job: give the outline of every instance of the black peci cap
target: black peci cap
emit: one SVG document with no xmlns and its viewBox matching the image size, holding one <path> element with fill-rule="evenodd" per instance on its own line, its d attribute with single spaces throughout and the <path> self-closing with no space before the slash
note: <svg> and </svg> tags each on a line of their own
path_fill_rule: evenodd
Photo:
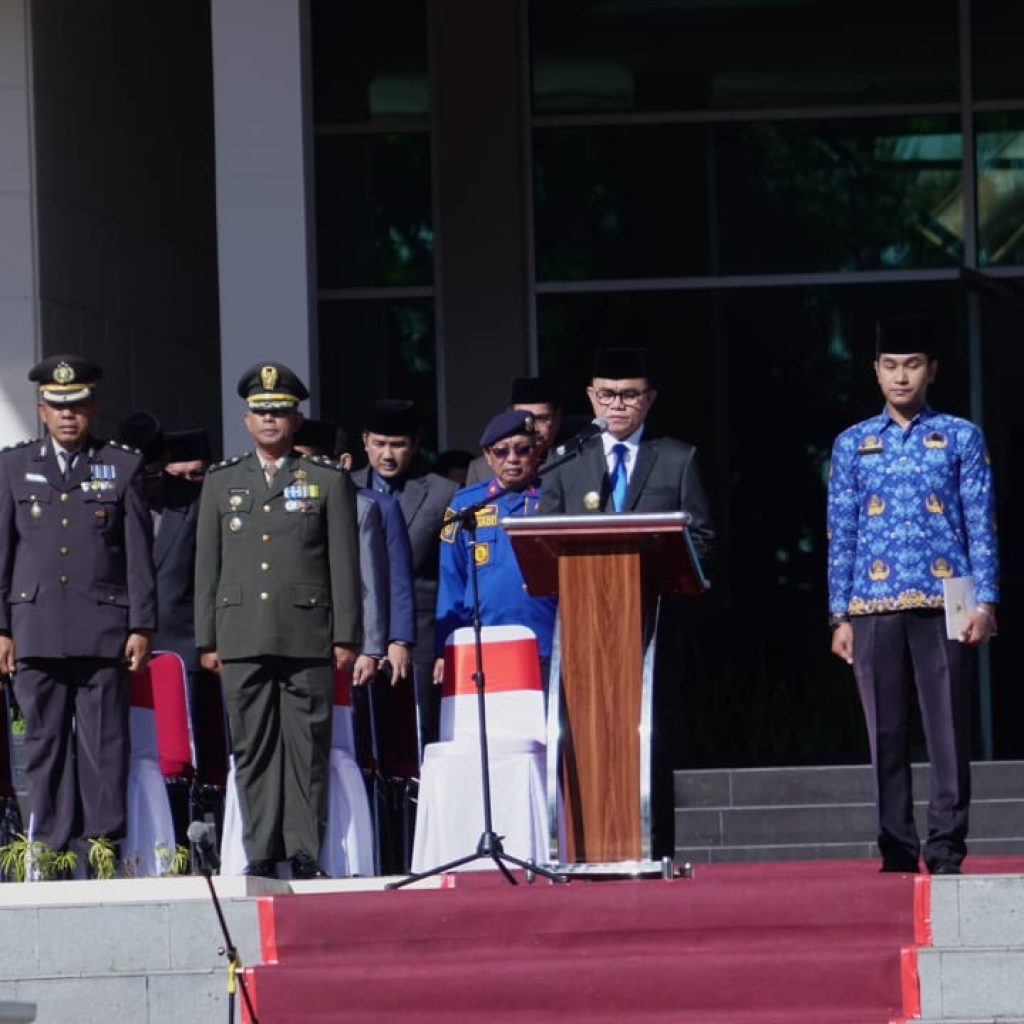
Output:
<svg viewBox="0 0 1024 1024">
<path fill-rule="evenodd" d="M 209 462 L 213 459 L 208 435 L 204 429 L 198 428 L 165 433 L 166 451 L 166 458 L 169 463 L 198 461 Z"/>
<path fill-rule="evenodd" d="M 420 435 L 417 412 L 414 402 L 407 400 L 383 399 L 375 402 L 367 409 L 364 421 L 364 429 L 369 432 L 387 436 L 404 436 L 415 437 Z"/>
<path fill-rule="evenodd" d="M 333 458 L 335 453 L 337 426 L 333 421 L 306 418 L 301 424 L 292 439 L 292 444 L 296 446 L 307 447 L 314 450 L 314 454 L 318 454 Z"/>
<path fill-rule="evenodd" d="M 923 353 L 932 359 L 936 354 L 936 347 L 932 338 L 928 321 L 925 317 L 917 315 L 883 317 L 878 320 L 876 326 L 875 359 L 879 358 L 882 354 L 899 355 Z"/>
<path fill-rule="evenodd" d="M 543 376 L 536 377 L 518 377 L 513 379 L 509 404 L 549 404 L 555 407 L 560 407 L 558 382 L 554 378 Z"/>
<path fill-rule="evenodd" d="M 598 377 L 614 380 L 637 378 L 651 379 L 651 369 L 647 350 L 642 348 L 603 348 L 594 352 L 591 378 Z"/>
<path fill-rule="evenodd" d="M 118 433 L 118 440 L 131 447 L 140 450 L 146 463 L 158 462 L 164 458 L 166 453 L 165 437 L 158 418 L 151 412 L 144 410 L 138 410 L 129 414 L 121 423 Z"/>
</svg>

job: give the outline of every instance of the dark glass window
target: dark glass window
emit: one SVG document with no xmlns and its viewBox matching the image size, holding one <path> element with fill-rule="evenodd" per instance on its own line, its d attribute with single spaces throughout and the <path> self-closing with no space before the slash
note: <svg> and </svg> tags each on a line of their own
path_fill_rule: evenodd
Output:
<svg viewBox="0 0 1024 1024">
<path fill-rule="evenodd" d="M 713 0 L 649 3 L 608 0 L 532 0 L 530 7 L 534 111 L 538 113 L 728 109 L 957 100 L 958 93 L 957 0 L 870 0 L 841 4 L 831 0 L 765 0 L 756 3 Z M 1021 34 L 1006 37 L 1007 48 Z"/>
<path fill-rule="evenodd" d="M 319 377 L 321 384 L 321 415 L 342 424 L 349 430 L 356 466 L 364 463 L 360 439 L 364 410 L 371 401 L 381 397 L 413 399 L 417 404 L 424 430 L 423 444 L 429 450 L 436 450 L 436 425 L 437 421 L 434 304 L 432 300 L 402 300 L 381 298 L 370 300 L 322 301 L 319 305 Z"/>
<path fill-rule="evenodd" d="M 961 138 L 955 118 L 920 117 L 902 119 L 695 125 L 554 127 L 535 130 L 535 207 L 538 279 L 542 281 L 717 274 L 801 272 L 953 266 L 962 254 Z"/>
<path fill-rule="evenodd" d="M 700 624 L 680 676 L 685 738 L 678 759 L 687 765 L 853 762 L 865 758 L 863 725 L 850 671 L 829 653 L 827 628 L 825 497 L 831 446 L 837 432 L 882 408 L 872 368 L 876 319 L 883 314 L 921 312 L 930 318 L 944 352 L 932 397 L 937 407 L 966 416 L 968 412 L 967 365 L 961 295 L 956 284 L 902 284 L 821 288 L 765 288 L 703 292 L 600 293 L 540 296 L 539 311 L 542 369 L 572 383 L 576 396 L 566 411 L 587 412 L 582 390 L 592 349 L 609 343 L 646 345 L 654 356 L 659 394 L 649 421 L 652 432 L 670 434 L 696 444 L 719 535 L 719 554 L 711 594 L 692 609 Z"/>
<path fill-rule="evenodd" d="M 343 2 L 339 0 L 311 0 L 311 11 L 314 119 L 317 124 L 362 121 L 425 115 L 429 111 L 427 19 L 425 0 L 376 0 L 372 4 Z"/>
<path fill-rule="evenodd" d="M 976 120 L 979 258 L 981 266 L 1024 263 L 1024 112 L 979 115 Z"/>
<path fill-rule="evenodd" d="M 390 133 L 362 135 L 320 135 L 316 142 L 316 191 L 318 278 L 320 288 L 431 284 L 433 279 L 433 230 L 429 136 L 424 133 Z"/>
<path fill-rule="evenodd" d="M 971 27 L 973 50 L 974 92 L 976 99 L 1024 99 L 1024 62 L 1021 58 L 1021 44 L 1024 39 L 1024 5 L 1006 0 L 971 0 Z"/>
</svg>

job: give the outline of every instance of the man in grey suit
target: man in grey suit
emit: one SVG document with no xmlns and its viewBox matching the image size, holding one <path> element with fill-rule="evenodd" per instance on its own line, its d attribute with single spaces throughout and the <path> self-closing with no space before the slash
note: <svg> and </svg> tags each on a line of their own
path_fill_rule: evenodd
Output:
<svg viewBox="0 0 1024 1024">
<path fill-rule="evenodd" d="M 364 422 L 363 444 L 370 464 L 352 475 L 356 485 L 396 497 L 405 520 L 412 548 L 417 626 L 417 641 L 412 657 L 420 724 L 420 749 L 437 738 L 440 694 L 433 684 L 433 637 L 438 574 L 439 537 L 446 509 L 457 487 L 455 483 L 434 473 L 414 474 L 412 470 L 420 442 L 420 431 L 416 408 L 412 402 L 401 400 L 379 400 L 369 407 Z"/>
<path fill-rule="evenodd" d="M 333 670 L 351 670 L 361 640 L 359 564 L 354 495 L 345 474 L 331 460 L 301 456 L 292 450 L 292 438 L 302 419 L 297 406 L 309 393 L 291 369 L 269 361 L 249 369 L 239 381 L 238 392 L 246 401 L 245 425 L 255 440 L 255 450 L 210 468 L 203 485 L 197 534 L 196 595 L 196 640 L 204 669 L 221 673 L 230 726 L 249 875 L 272 875 L 278 861 L 289 857 L 295 878 L 321 876 L 318 862 L 325 817 L 333 696 Z"/>
<path fill-rule="evenodd" d="M 595 353 L 587 395 L 595 415 L 607 420 L 607 430 L 584 446 L 580 456 L 543 477 L 540 514 L 635 513 L 686 511 L 693 517 L 690 532 L 698 555 L 705 567 L 713 555 L 714 533 L 708 503 L 698 470 L 695 447 L 671 438 L 645 438 L 645 420 L 657 397 L 646 351 L 639 349 L 601 349 Z M 674 815 L 672 787 L 672 760 L 678 715 L 678 684 L 671 672 L 679 669 L 680 638 L 685 632 L 680 603 L 669 599 L 663 602 L 658 637 L 652 755 L 653 852 L 657 858 L 674 853 Z"/>
<path fill-rule="evenodd" d="M 95 439 L 91 429 L 98 415 L 97 384 L 103 374 L 99 367 L 75 355 L 48 358 L 30 370 L 29 379 L 39 384 L 38 413 L 47 430 L 43 440 L 27 441 L 0 454 L 0 673 L 16 672 L 15 690 L 26 720 L 25 751 L 35 838 L 56 851 L 66 849 L 71 839 L 119 841 L 123 837 L 129 748 L 129 671 L 141 671 L 147 662 L 157 615 L 149 515 L 143 493 L 143 459 L 138 451 Z"/>
</svg>

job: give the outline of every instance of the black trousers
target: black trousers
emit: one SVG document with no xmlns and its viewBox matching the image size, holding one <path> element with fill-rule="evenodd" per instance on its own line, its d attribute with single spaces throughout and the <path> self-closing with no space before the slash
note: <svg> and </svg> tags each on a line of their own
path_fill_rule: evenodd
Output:
<svg viewBox="0 0 1024 1024">
<path fill-rule="evenodd" d="M 931 767 L 931 786 L 923 857 L 930 868 L 944 862 L 958 865 L 965 856 L 970 797 L 971 688 L 971 652 L 960 643 L 946 638 L 944 613 L 924 610 L 854 617 L 854 671 L 865 716 L 877 791 L 879 846 L 885 864 L 896 867 L 916 867 L 921 848 L 913 816 L 912 782 L 909 745 L 913 698 L 916 691 Z"/>
<path fill-rule="evenodd" d="M 245 849 L 248 860 L 280 860 L 304 853 L 317 860 L 325 824 L 333 702 L 333 670 L 328 661 L 270 657 L 246 661 L 224 661 L 222 679 L 236 770 Z"/>
<path fill-rule="evenodd" d="M 71 839 L 105 837 L 117 842 L 124 837 L 127 776 L 130 750 L 128 672 L 115 660 L 90 658 L 45 659 L 30 658 L 17 661 L 16 695 L 26 721 L 24 746 L 34 837 L 56 851 L 66 849 Z"/>
</svg>

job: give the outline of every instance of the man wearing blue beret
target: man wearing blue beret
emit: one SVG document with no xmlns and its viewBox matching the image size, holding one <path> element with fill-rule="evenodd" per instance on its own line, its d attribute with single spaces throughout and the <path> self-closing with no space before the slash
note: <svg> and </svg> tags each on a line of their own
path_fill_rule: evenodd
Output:
<svg viewBox="0 0 1024 1024">
<path fill-rule="evenodd" d="M 500 413 L 490 421 L 479 442 L 493 474 L 489 480 L 461 489 L 453 497 L 441 535 L 440 575 L 436 615 L 435 649 L 439 659 L 435 662 L 434 681 L 442 683 L 444 644 L 449 632 L 473 622 L 470 564 L 472 558 L 477 564 L 481 622 L 485 625 L 522 625 L 531 629 L 537 637 L 542 661 L 546 664 L 550 657 L 557 602 L 554 598 L 529 596 L 510 541 L 500 524 L 502 517 L 536 514 L 541 499 L 535 476 L 539 451 L 531 415 L 521 409 Z M 471 535 L 460 528 L 453 518 L 460 511 L 484 501 L 488 502 L 476 513 L 476 543 L 474 552 Z M 510 493 L 498 495 L 506 487 Z"/>
</svg>

